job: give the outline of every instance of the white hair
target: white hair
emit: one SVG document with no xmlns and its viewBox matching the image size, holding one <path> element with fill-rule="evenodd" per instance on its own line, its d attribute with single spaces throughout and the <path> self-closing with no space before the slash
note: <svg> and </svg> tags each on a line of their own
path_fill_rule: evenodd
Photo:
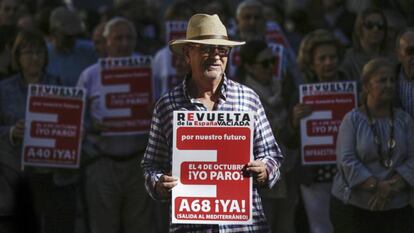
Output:
<svg viewBox="0 0 414 233">
<path fill-rule="evenodd" d="M 114 17 L 105 24 L 105 27 L 102 35 L 106 38 L 107 38 L 111 31 L 114 26 L 122 23 L 128 26 L 133 34 L 136 36 L 136 31 L 135 27 L 132 22 L 127 19 L 123 17 Z"/>
<path fill-rule="evenodd" d="M 264 6 L 260 1 L 256 0 L 244 0 L 244 1 L 240 3 L 237 7 L 236 12 L 236 18 L 238 18 L 243 8 L 248 7 L 258 7 L 263 10 Z"/>
</svg>

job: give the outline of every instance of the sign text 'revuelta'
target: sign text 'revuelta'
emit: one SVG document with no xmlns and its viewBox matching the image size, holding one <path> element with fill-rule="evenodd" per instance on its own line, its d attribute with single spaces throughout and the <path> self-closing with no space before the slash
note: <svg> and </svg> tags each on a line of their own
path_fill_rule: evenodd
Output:
<svg viewBox="0 0 414 233">
<path fill-rule="evenodd" d="M 250 117 L 248 113 L 236 113 L 238 112 L 232 113 L 210 113 L 200 112 L 198 113 L 191 112 L 187 113 L 178 113 L 177 120 L 180 121 L 230 121 L 234 122 L 241 121 L 250 121 Z"/>
</svg>

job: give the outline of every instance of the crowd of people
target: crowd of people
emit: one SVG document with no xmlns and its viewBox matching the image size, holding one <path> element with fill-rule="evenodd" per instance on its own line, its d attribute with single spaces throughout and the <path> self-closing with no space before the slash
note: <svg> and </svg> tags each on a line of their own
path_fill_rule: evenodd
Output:
<svg viewBox="0 0 414 233">
<path fill-rule="evenodd" d="M 233 1 L 211 0 L 175 0 L 167 2 L 142 0 L 115 0 L 110 4 L 84 8 L 72 1 L 52 1 L 0 0 L 0 232 L 69 233 L 198 232 L 347 233 L 414 233 L 414 126 L 414 4 L 410 1 L 354 1 L 332 0 L 310 1 L 276 1 L 254 0 Z M 171 224 L 171 191 L 179 181 L 171 174 L 172 142 L 172 118 L 174 110 L 207 111 L 252 111 L 257 114 L 253 145 L 253 159 L 245 168 L 253 177 L 253 225 Z M 26 112 L 29 84 L 39 84 L 85 88 L 86 98 L 80 167 L 75 169 L 27 166 L 23 170 L 21 159 L 24 137 L 27 132 Z M 110 127 L 103 121 L 101 74 L 100 59 L 151 56 L 153 98 L 150 109 L 139 109 L 153 115 L 150 131 L 142 134 L 108 135 L 102 133 Z M 301 122 L 316 110 L 300 100 L 299 88 L 301 84 L 338 83 L 355 81 L 357 91 L 357 107 L 346 114 L 340 123 L 336 144 L 336 163 L 311 165 L 303 164 L 301 152 Z M 166 27 L 174 23 L 187 26 L 180 36 L 173 38 Z"/>
</svg>

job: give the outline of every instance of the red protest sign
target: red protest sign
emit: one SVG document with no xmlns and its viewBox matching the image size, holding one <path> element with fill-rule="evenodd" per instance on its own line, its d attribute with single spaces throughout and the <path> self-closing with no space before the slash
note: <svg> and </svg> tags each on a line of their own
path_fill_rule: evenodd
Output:
<svg viewBox="0 0 414 233">
<path fill-rule="evenodd" d="M 24 138 L 22 161 L 23 166 L 61 167 L 64 168 L 78 168 L 80 160 L 81 140 L 81 131 L 84 108 L 85 96 L 85 90 L 80 88 L 63 87 L 43 85 L 29 85 L 26 113 L 25 133 Z"/>
<path fill-rule="evenodd" d="M 311 106 L 313 111 L 311 115 L 301 120 L 302 164 L 327 164 L 336 162 L 336 143 L 337 135 L 342 119 L 346 113 L 350 111 L 357 106 L 356 99 L 356 82 L 331 82 L 329 83 L 321 83 L 300 85 L 300 102 Z"/>
<path fill-rule="evenodd" d="M 101 67 L 101 77 L 102 93 L 101 97 L 102 101 L 103 116 L 102 120 L 108 128 L 103 134 L 107 135 L 128 134 L 138 134 L 148 132 L 150 126 L 151 114 L 151 107 L 153 96 L 151 73 L 151 57 L 127 57 L 125 58 L 108 58 L 100 61 Z"/>
<path fill-rule="evenodd" d="M 252 181 L 250 177 L 246 177 L 243 172 L 244 166 L 252 159 L 253 113 L 221 112 L 174 112 L 174 134 L 173 165 L 173 175 L 179 177 L 179 184 L 173 189 L 172 218 L 173 223 L 222 224 L 250 224 L 252 220 Z"/>
</svg>

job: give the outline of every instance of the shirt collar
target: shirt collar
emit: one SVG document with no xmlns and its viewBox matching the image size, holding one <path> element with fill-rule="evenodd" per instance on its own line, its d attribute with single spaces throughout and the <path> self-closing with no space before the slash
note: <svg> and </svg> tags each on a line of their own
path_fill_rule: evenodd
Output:
<svg viewBox="0 0 414 233">
<path fill-rule="evenodd" d="M 190 101 L 191 102 L 195 101 L 193 100 L 195 99 L 190 96 L 189 87 L 189 83 L 191 79 L 191 74 L 187 74 L 183 81 L 183 88 L 182 90 L 186 99 Z M 227 99 L 228 86 L 229 82 L 229 81 L 225 74 L 223 74 L 223 79 L 221 84 L 220 85 L 220 99 L 224 101 Z"/>
</svg>

